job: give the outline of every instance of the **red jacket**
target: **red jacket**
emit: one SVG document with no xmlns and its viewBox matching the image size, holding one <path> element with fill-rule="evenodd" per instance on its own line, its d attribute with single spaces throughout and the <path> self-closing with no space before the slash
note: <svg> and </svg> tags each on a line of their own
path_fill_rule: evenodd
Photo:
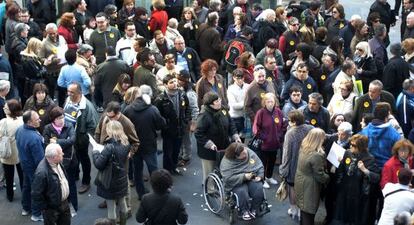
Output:
<svg viewBox="0 0 414 225">
<path fill-rule="evenodd" d="M 164 35 L 165 35 L 166 29 L 167 31 L 168 16 L 165 10 L 160 10 L 162 11 L 157 10 L 153 10 L 152 13 L 149 23 L 149 25 L 151 33 L 153 33 L 157 30 L 161 30 Z"/>
<path fill-rule="evenodd" d="M 283 119 L 283 113 L 279 108 L 275 107 L 272 113 L 265 108 L 260 109 L 256 114 L 253 125 L 253 133 L 259 136 L 263 141 L 261 147 L 263 151 L 272 151 L 282 148 L 283 144 L 284 135 L 286 131 L 287 123 Z"/>
<path fill-rule="evenodd" d="M 383 189 L 386 183 L 398 183 L 398 173 L 401 168 L 403 168 L 403 165 L 398 158 L 398 156 L 392 156 L 384 165 L 382 172 L 380 184 L 382 190 Z M 408 162 L 410 166 L 410 170 L 414 168 L 413 162 L 413 158 L 409 156 Z"/>
<path fill-rule="evenodd" d="M 58 28 L 58 34 L 62 36 L 66 41 L 69 49 L 74 49 L 74 50 L 78 49 L 78 37 L 74 37 L 77 35 L 75 31 L 74 30 L 60 25 Z"/>
</svg>

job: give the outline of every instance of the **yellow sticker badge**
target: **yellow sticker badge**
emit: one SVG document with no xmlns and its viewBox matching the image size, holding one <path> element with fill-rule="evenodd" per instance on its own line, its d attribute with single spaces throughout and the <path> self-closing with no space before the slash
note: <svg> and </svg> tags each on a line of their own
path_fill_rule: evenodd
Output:
<svg viewBox="0 0 414 225">
<path fill-rule="evenodd" d="M 109 36 L 112 40 L 115 36 L 114 33 L 110 33 Z"/>
<path fill-rule="evenodd" d="M 340 23 L 339 27 L 341 30 L 344 26 L 344 23 Z"/>
<path fill-rule="evenodd" d="M 223 115 L 225 115 L 226 117 L 227 113 L 226 110 L 222 110 Z"/>
<path fill-rule="evenodd" d="M 363 104 L 365 108 L 368 108 L 370 106 L 369 102 L 365 101 L 367 102 L 363 102 L 365 103 Z"/>
<path fill-rule="evenodd" d="M 262 98 L 266 97 L 265 96 L 265 93 L 261 93 L 260 96 Z"/>
<path fill-rule="evenodd" d="M 290 46 L 292 46 L 296 43 L 293 41 L 291 41 L 289 42 Z"/>
<path fill-rule="evenodd" d="M 274 120 L 274 121 L 277 125 L 280 121 L 278 120 L 280 119 L 276 117 Z"/>
<path fill-rule="evenodd" d="M 249 162 L 251 164 L 255 164 L 255 160 L 254 159 L 250 159 Z"/>
<path fill-rule="evenodd" d="M 183 108 L 185 105 L 186 105 L 184 100 L 182 103 Z"/>
<path fill-rule="evenodd" d="M 194 26 L 196 30 L 197 28 L 198 30 L 198 25 L 197 24 Z"/>
<path fill-rule="evenodd" d="M 148 26 L 147 29 L 150 30 L 151 30 L 150 26 Z"/>
<path fill-rule="evenodd" d="M 189 54 L 187 55 L 188 59 L 192 59 L 192 56 L 193 55 Z"/>
<path fill-rule="evenodd" d="M 72 117 L 75 117 L 77 113 L 76 111 L 72 111 L 71 114 Z"/>
<path fill-rule="evenodd" d="M 44 115 L 45 113 L 46 112 L 42 109 L 41 109 L 38 111 L 39 115 Z"/>
<path fill-rule="evenodd" d="M 321 75 L 321 80 L 325 80 L 326 79 L 326 75 Z"/>
<path fill-rule="evenodd" d="M 312 88 L 311 84 L 307 84 L 307 89 L 311 90 L 310 89 Z"/>
<path fill-rule="evenodd" d="M 53 54 L 57 54 L 57 48 L 55 47 L 51 49 L 51 50 Z"/>
<path fill-rule="evenodd" d="M 218 85 L 218 88 L 222 89 L 220 88 L 222 88 L 222 84 L 220 82 Z"/>
<path fill-rule="evenodd" d="M 400 170 L 397 170 L 396 175 L 398 178 Z"/>
<path fill-rule="evenodd" d="M 317 123 L 316 119 L 311 119 L 310 123 L 313 125 L 315 125 Z"/>
<path fill-rule="evenodd" d="M 269 77 L 266 79 L 270 82 L 272 82 L 274 80 L 270 77 Z"/>
<path fill-rule="evenodd" d="M 348 166 L 351 162 L 351 159 L 350 158 L 346 158 L 345 162 Z"/>
</svg>

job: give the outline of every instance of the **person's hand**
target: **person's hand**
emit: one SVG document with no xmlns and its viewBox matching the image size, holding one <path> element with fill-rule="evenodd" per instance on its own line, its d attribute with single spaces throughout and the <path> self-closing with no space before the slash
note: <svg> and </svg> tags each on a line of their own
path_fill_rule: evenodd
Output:
<svg viewBox="0 0 414 225">
<path fill-rule="evenodd" d="M 190 127 L 190 131 L 193 132 L 196 130 L 197 125 L 195 121 L 192 121 Z"/>
<path fill-rule="evenodd" d="M 133 14 L 132 16 L 128 17 L 128 20 L 133 20 L 134 16 Z"/>
<path fill-rule="evenodd" d="M 360 170 L 364 173 L 366 174 L 369 173 L 369 170 L 367 169 L 362 161 L 358 161 L 358 165 L 357 165 Z"/>
<path fill-rule="evenodd" d="M 210 148 L 211 150 L 216 151 L 217 151 L 217 147 L 214 143 Z"/>
<path fill-rule="evenodd" d="M 57 138 L 56 137 L 52 137 L 51 139 L 50 137 L 50 143 L 57 143 Z"/>
<path fill-rule="evenodd" d="M 96 59 L 94 55 L 93 55 L 91 56 L 90 57 L 90 61 L 92 64 L 96 64 Z"/>
<path fill-rule="evenodd" d="M 249 173 L 245 173 L 245 179 L 247 180 L 251 180 L 252 179 L 254 174 L 251 172 Z"/>
<path fill-rule="evenodd" d="M 235 139 L 235 142 L 240 143 L 242 143 L 241 139 L 238 135 Z"/>
<path fill-rule="evenodd" d="M 292 60 L 287 60 L 286 63 L 287 66 L 293 65 L 291 64 L 293 63 Z"/>
<path fill-rule="evenodd" d="M 338 161 L 341 162 L 343 158 L 344 157 L 339 156 L 341 157 L 338 157 Z"/>
<path fill-rule="evenodd" d="M 261 177 L 260 176 L 256 176 L 254 179 L 255 182 L 257 182 L 261 181 Z"/>
<path fill-rule="evenodd" d="M 360 68 L 356 70 L 358 74 L 360 74 L 364 71 Z"/>
</svg>

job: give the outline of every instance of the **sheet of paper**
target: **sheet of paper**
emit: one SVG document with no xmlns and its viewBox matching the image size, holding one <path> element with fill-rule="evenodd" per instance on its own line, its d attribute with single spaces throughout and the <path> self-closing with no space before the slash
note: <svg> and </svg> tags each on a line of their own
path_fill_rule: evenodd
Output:
<svg viewBox="0 0 414 225">
<path fill-rule="evenodd" d="M 96 150 L 100 152 L 102 152 L 104 148 L 104 145 L 102 145 L 96 142 L 93 137 L 89 134 L 88 133 L 90 144 L 91 142 L 92 148 L 95 151 Z"/>
<path fill-rule="evenodd" d="M 340 146 L 335 142 L 334 142 L 327 157 L 327 159 L 331 164 L 337 168 L 339 167 L 340 161 L 337 159 L 341 158 L 342 159 L 346 150 L 342 147 Z"/>
</svg>

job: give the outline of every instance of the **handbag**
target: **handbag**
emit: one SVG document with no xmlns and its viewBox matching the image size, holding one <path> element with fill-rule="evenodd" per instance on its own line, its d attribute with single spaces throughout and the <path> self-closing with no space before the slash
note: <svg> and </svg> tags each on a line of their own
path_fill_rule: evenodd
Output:
<svg viewBox="0 0 414 225">
<path fill-rule="evenodd" d="M 6 159 L 10 157 L 11 157 L 12 153 L 11 149 L 10 138 L 8 135 L 7 130 L 7 122 L 5 119 L 3 126 L 4 134 L 1 138 L 0 143 L 0 158 Z"/>
<path fill-rule="evenodd" d="M 249 148 L 255 152 L 259 152 L 261 150 L 261 146 L 263 142 L 264 141 L 257 136 L 259 135 L 254 135 L 252 139 L 249 141 L 248 146 Z"/>
<path fill-rule="evenodd" d="M 280 201 L 284 201 L 287 197 L 287 184 L 285 180 L 283 180 L 276 192 L 276 196 L 274 197 Z"/>
<path fill-rule="evenodd" d="M 108 164 L 105 168 L 104 170 L 98 170 L 98 172 L 94 183 L 98 186 L 102 186 L 106 189 L 109 189 L 111 183 L 112 177 L 112 170 L 114 154 L 113 152 Z"/>
</svg>

